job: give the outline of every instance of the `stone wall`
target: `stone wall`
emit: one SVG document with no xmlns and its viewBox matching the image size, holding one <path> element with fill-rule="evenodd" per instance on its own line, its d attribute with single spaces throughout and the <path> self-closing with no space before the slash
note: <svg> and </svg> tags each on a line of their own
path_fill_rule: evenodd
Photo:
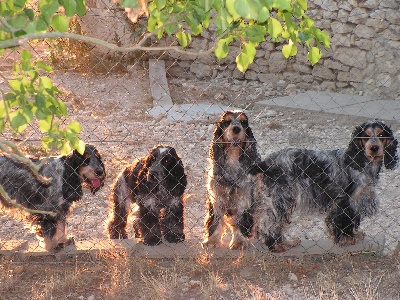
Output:
<svg viewBox="0 0 400 300">
<path fill-rule="evenodd" d="M 257 81 L 273 86 L 287 86 L 302 90 L 324 90 L 350 92 L 361 94 L 370 94 L 382 97 L 395 98 L 400 98 L 400 0 L 346 0 L 342 1 L 326 0 L 312 0 L 308 2 L 309 7 L 307 14 L 312 17 L 318 27 L 327 32 L 331 38 L 331 49 L 323 50 L 323 58 L 314 67 L 307 61 L 305 49 L 299 49 L 299 53 L 295 58 L 285 59 L 281 52 L 282 45 L 270 42 L 265 42 L 261 44 L 253 63 L 245 74 L 240 73 L 235 67 L 235 56 L 238 52 L 238 48 L 233 47 L 229 56 L 218 62 L 213 56 L 199 57 L 195 60 L 171 53 L 169 74 L 173 76 L 195 76 L 200 79 L 208 79 L 220 76 L 246 80 Z M 204 34 L 204 40 L 195 40 L 194 49 L 209 47 L 212 41 Z M 175 59 L 179 59 L 178 65 Z"/>
<path fill-rule="evenodd" d="M 314 67 L 306 60 L 306 49 L 299 47 L 297 56 L 286 60 L 281 53 L 282 44 L 266 41 L 260 45 L 254 62 L 244 75 L 236 69 L 235 58 L 239 50 L 238 45 L 231 48 L 229 57 L 217 62 L 214 54 L 195 58 L 171 52 L 161 57 L 167 62 L 169 76 L 176 77 L 194 78 L 205 80 L 221 77 L 258 82 L 273 88 L 303 90 L 324 90 L 362 94 L 370 94 L 388 98 L 400 98 L 400 0 L 309 0 L 307 14 L 312 17 L 318 27 L 326 31 L 331 38 L 331 48 L 323 51 L 323 58 Z M 146 24 L 131 24 L 125 16 L 123 10 L 108 0 L 88 0 L 89 11 L 81 20 L 83 30 L 87 35 L 100 38 L 124 46 L 134 45 L 141 37 Z M 193 39 L 192 48 L 196 50 L 210 48 L 213 35 L 206 31 L 201 37 Z M 149 52 L 147 57 L 158 58 L 160 54 Z M 99 52 L 109 53 L 108 50 L 97 47 Z M 161 42 L 170 45 L 168 39 Z M 151 41 L 159 44 L 161 41 Z"/>
</svg>

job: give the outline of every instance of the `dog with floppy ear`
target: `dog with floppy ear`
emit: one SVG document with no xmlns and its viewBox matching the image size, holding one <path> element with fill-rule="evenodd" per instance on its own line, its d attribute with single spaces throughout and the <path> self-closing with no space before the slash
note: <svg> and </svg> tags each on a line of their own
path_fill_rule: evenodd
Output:
<svg viewBox="0 0 400 300">
<path fill-rule="evenodd" d="M 108 224 L 108 231 L 111 239 L 126 239 L 128 236 L 126 231 L 127 221 L 130 210 L 131 203 L 135 203 L 139 208 L 135 211 L 135 219 L 134 223 L 135 237 L 141 239 L 144 244 L 152 246 L 160 244 L 163 236 L 167 242 L 174 243 L 183 242 L 185 239 L 184 228 L 184 192 L 186 188 L 187 182 L 183 164 L 175 149 L 169 146 L 160 145 L 155 147 L 145 156 L 140 158 L 130 165 L 125 168 L 120 174 L 114 184 L 112 193 L 110 198 L 111 202 L 111 217 Z"/>
<path fill-rule="evenodd" d="M 249 170 L 254 166 L 261 161 L 256 146 L 256 141 L 252 132 L 247 115 L 241 111 L 225 111 L 221 115 L 215 128 L 209 152 L 209 171 L 207 177 L 207 187 L 208 193 L 207 202 L 208 214 L 206 218 L 205 225 L 206 232 L 203 246 L 219 246 L 224 232 L 224 228 L 228 227 L 232 233 L 232 237 L 229 246 L 230 249 L 235 249 L 247 247 L 251 236 L 254 223 L 254 211 L 255 197 L 257 186 L 255 177 L 249 175 Z"/>
<path fill-rule="evenodd" d="M 395 168 L 398 160 L 397 151 L 398 142 L 390 128 L 381 121 L 364 122 L 355 128 L 347 149 L 323 150 L 297 149 L 284 149 L 272 154 L 250 171 L 254 174 L 263 173 L 268 190 L 272 198 L 273 208 L 277 222 L 266 224 L 257 230 L 269 248 L 273 251 L 281 252 L 299 244 L 299 240 L 287 241 L 282 234 L 284 224 L 289 223 L 293 210 L 297 207 L 308 212 L 315 211 L 327 214 L 325 219 L 329 234 L 336 244 L 343 246 L 355 244 L 364 238 L 364 233 L 358 230 L 363 218 L 371 216 L 376 213 L 378 205 L 375 189 L 379 178 L 379 173 L 383 165 L 389 169 Z"/>
<path fill-rule="evenodd" d="M 7 156 L 0 156 L 0 183 L 10 198 L 14 200 L 19 204 L 29 209 L 53 212 L 55 216 L 37 213 L 29 214 L 29 219 L 33 225 L 37 226 L 36 235 L 43 240 L 45 250 L 59 250 L 65 246 L 74 242 L 72 238 L 68 238 L 66 232 L 67 219 L 72 203 L 81 199 L 83 194 L 82 186 L 87 186 L 91 191 L 94 194 L 104 186 L 104 182 L 106 175 L 105 168 L 99 152 L 94 146 L 87 144 L 83 155 L 74 150 L 70 154 L 61 156 L 54 156 L 47 158 L 32 161 L 37 164 L 44 162 L 39 170 L 39 174 L 47 178 L 51 178 L 51 182 L 45 185 L 38 180 L 27 166 L 11 157 Z M 11 205 L 0 195 L 0 202 L 5 206 Z"/>
</svg>

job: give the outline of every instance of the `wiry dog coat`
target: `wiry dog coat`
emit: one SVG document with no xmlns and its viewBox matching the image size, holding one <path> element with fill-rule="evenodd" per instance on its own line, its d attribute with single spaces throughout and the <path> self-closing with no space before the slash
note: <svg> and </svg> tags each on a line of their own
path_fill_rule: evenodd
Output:
<svg viewBox="0 0 400 300">
<path fill-rule="evenodd" d="M 187 183 L 183 165 L 174 148 L 167 146 L 160 145 L 153 148 L 148 155 L 139 159 L 131 165 L 126 167 L 119 175 L 114 185 L 112 194 L 110 198 L 112 214 L 108 227 L 109 234 L 112 239 L 126 239 L 128 236 L 126 231 L 127 221 L 130 210 L 130 205 L 132 202 L 137 204 L 139 208 L 136 213 L 134 227 L 136 237 L 142 239 L 144 244 L 149 245 L 157 245 L 161 243 L 163 235 L 165 240 L 172 243 L 185 241 L 184 226 L 184 193 Z"/>
<path fill-rule="evenodd" d="M 327 228 L 335 243 L 342 245 L 354 244 L 364 238 L 364 234 L 358 230 L 361 220 L 365 217 L 373 215 L 377 209 L 377 202 L 375 189 L 383 163 L 387 169 L 393 169 L 397 162 L 397 141 L 394 137 L 392 130 L 382 122 L 373 121 L 357 126 L 353 133 L 348 149 L 326 150 L 288 149 L 279 151 L 271 155 L 251 172 L 255 174 L 262 171 L 265 175 L 265 181 L 272 199 L 276 222 L 266 225 L 258 231 L 272 251 L 283 251 L 298 244 L 299 240 L 287 242 L 282 234 L 284 223 L 289 223 L 292 212 L 299 205 L 303 210 L 325 212 Z"/>
<path fill-rule="evenodd" d="M 85 184 L 90 188 L 93 194 L 101 188 L 104 184 L 104 180 L 106 175 L 104 166 L 99 153 L 93 145 L 87 145 L 83 156 L 74 150 L 69 155 L 46 158 L 38 173 L 52 180 L 49 184 L 43 184 L 36 178 L 28 167 L 22 163 L 14 159 L 7 156 L 0 156 L 0 183 L 10 198 L 25 207 L 31 209 L 52 212 L 56 214 L 54 217 L 46 214 L 30 214 L 31 224 L 38 225 L 37 235 L 44 238 L 44 247 L 48 250 L 59 248 L 66 244 L 72 243 L 73 239 L 68 239 L 66 233 L 66 220 L 71 204 L 75 201 L 79 201 L 82 196 L 82 185 Z M 0 195 L 0 200 L 4 206 L 9 206 L 9 203 Z M 43 160 L 36 160 L 33 162 L 39 164 Z"/>
<path fill-rule="evenodd" d="M 255 177 L 249 175 L 249 170 L 261 160 L 256 148 L 256 141 L 245 113 L 237 111 L 226 111 L 221 116 L 215 128 L 212 141 L 210 147 L 209 155 L 210 167 L 207 177 L 207 188 L 208 192 L 207 203 L 208 213 L 205 224 L 205 239 L 202 246 L 217 246 L 221 243 L 221 239 L 226 225 L 231 229 L 232 237 L 229 246 L 232 249 L 242 248 L 248 245 L 248 239 L 251 235 L 254 222 L 255 203 L 261 200 L 256 199 L 259 194 L 263 184 L 259 186 Z"/>
</svg>

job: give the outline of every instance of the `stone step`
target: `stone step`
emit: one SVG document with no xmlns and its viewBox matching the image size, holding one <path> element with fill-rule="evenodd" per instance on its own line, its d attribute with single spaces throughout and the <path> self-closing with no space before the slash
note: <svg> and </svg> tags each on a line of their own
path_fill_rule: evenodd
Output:
<svg viewBox="0 0 400 300">
<path fill-rule="evenodd" d="M 329 239 L 322 239 L 318 241 L 307 240 L 303 240 L 300 245 L 283 253 L 273 253 L 268 250 L 266 246 L 257 240 L 252 240 L 249 248 L 243 251 L 237 250 L 228 250 L 226 244 L 220 248 L 207 250 L 202 248 L 199 240 L 190 239 L 185 241 L 184 243 L 172 244 L 167 243 L 156 246 L 147 246 L 140 243 L 136 243 L 134 239 L 118 240 L 98 240 L 76 241 L 75 245 L 70 245 L 56 253 L 48 252 L 41 247 L 38 242 L 35 243 L 17 240 L 5 241 L 0 241 L 0 256 L 12 257 L 15 259 L 23 259 L 33 257 L 50 257 L 52 256 L 58 260 L 83 255 L 88 255 L 96 257 L 102 253 L 107 252 L 124 252 L 149 258 L 195 258 L 202 254 L 211 254 L 215 257 L 237 257 L 240 255 L 250 255 L 253 257 L 264 257 L 267 255 L 300 257 L 306 255 L 340 254 L 353 253 L 368 253 L 382 256 L 384 247 L 385 239 L 384 235 L 378 235 L 373 237 L 367 237 L 362 241 L 355 245 L 344 247 L 340 247 L 336 245 Z"/>
</svg>

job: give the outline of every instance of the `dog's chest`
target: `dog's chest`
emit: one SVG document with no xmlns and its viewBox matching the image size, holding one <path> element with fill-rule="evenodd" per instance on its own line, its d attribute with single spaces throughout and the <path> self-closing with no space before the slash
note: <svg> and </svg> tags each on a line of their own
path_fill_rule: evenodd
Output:
<svg viewBox="0 0 400 300">
<path fill-rule="evenodd" d="M 242 164 L 238 161 L 233 161 L 227 160 L 224 168 L 224 172 L 223 176 L 230 184 L 234 186 L 243 187 L 247 180 L 248 176 L 245 169 L 243 168 Z"/>
<path fill-rule="evenodd" d="M 171 196 L 169 191 L 162 186 L 160 186 L 156 189 L 154 189 L 147 193 L 141 193 L 136 197 L 136 201 L 140 203 L 149 209 L 152 210 L 160 209 L 166 207 L 172 206 L 175 202 L 179 202 L 179 198 Z"/>
</svg>

